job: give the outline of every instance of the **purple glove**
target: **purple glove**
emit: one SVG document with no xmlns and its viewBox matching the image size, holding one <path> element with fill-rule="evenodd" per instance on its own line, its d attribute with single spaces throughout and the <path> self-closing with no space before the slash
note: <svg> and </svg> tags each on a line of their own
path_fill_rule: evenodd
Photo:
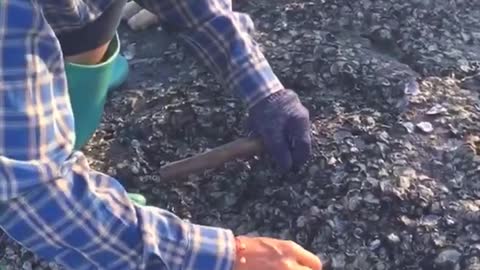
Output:
<svg viewBox="0 0 480 270">
<path fill-rule="evenodd" d="M 256 135 L 262 138 L 267 151 L 271 156 L 279 168 L 280 172 L 284 173 L 292 169 L 299 169 L 309 159 L 311 152 L 311 133 L 309 116 L 309 112 L 301 103 L 296 93 L 291 90 L 286 89 L 275 93 L 268 97 L 262 100 L 251 108 L 249 112 L 248 124 L 251 131 Z"/>
</svg>

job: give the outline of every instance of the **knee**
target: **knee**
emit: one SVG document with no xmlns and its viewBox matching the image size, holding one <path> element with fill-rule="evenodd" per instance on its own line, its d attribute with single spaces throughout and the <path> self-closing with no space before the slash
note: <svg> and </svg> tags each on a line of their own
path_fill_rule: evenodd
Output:
<svg viewBox="0 0 480 270">
<path fill-rule="evenodd" d="M 100 63 L 103 59 L 105 55 L 108 48 L 109 43 L 106 43 L 94 49 L 84 52 L 66 57 L 65 58 L 66 61 L 77 64 L 88 65 L 94 65 Z"/>
</svg>

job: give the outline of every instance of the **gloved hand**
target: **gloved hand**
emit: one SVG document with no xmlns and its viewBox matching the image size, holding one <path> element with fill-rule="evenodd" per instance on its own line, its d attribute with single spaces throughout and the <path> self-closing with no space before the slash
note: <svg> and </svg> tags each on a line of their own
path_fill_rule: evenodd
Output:
<svg viewBox="0 0 480 270">
<path fill-rule="evenodd" d="M 273 159 L 278 167 L 280 172 L 284 173 L 292 169 L 299 169 L 309 158 L 311 154 L 311 128 L 308 110 L 302 105 L 296 93 L 291 90 L 286 89 L 275 93 L 255 104 L 249 111 L 249 116 L 247 121 L 250 131 L 262 138 L 267 152 Z"/>
</svg>

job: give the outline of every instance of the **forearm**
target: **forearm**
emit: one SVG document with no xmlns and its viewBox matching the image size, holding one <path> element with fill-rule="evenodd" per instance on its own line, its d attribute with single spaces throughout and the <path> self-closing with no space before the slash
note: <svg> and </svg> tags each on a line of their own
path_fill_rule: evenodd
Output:
<svg viewBox="0 0 480 270">
<path fill-rule="evenodd" d="M 200 226 L 185 222 L 171 213 L 158 208 L 137 206 L 131 203 L 123 187 L 114 179 L 96 172 L 85 173 L 89 170 L 87 160 L 80 154 L 71 158 L 72 166 L 70 172 L 66 172 L 64 177 L 32 189 L 16 199 L 4 203 L 1 208 L 0 225 L 7 233 L 37 255 L 49 260 L 56 258 L 57 262 L 71 269 L 164 269 L 194 270 L 205 269 L 232 269 L 234 242 L 232 233 L 228 230 Z"/>
<path fill-rule="evenodd" d="M 158 15 L 160 23 L 168 30 L 176 33 L 204 64 L 216 75 L 217 79 L 239 96 L 250 106 L 267 96 L 283 88 L 282 84 L 274 73 L 266 58 L 250 34 L 254 29 L 253 23 L 248 15 L 232 11 L 231 0 L 135 0 L 141 5 Z"/>
</svg>

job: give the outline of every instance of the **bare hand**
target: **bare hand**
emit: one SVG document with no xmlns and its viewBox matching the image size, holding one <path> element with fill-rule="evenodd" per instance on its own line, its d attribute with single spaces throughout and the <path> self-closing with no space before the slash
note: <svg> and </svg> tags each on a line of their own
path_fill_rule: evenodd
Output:
<svg viewBox="0 0 480 270">
<path fill-rule="evenodd" d="M 322 264 L 319 258 L 292 241 L 286 241 L 263 237 L 254 237 L 238 236 L 239 241 L 237 244 L 241 243 L 239 252 L 237 254 L 234 270 L 250 270 L 254 269 L 271 270 L 322 270 Z"/>
</svg>

